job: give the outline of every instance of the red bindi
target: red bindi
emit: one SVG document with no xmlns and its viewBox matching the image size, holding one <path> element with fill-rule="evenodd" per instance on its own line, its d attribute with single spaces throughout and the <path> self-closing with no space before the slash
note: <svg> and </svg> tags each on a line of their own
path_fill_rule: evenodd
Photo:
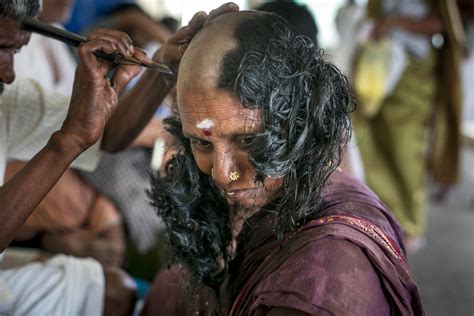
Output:
<svg viewBox="0 0 474 316">
<path fill-rule="evenodd" d="M 203 132 L 204 135 L 207 136 L 211 136 L 212 134 L 211 130 L 207 129 L 204 129 Z"/>
</svg>

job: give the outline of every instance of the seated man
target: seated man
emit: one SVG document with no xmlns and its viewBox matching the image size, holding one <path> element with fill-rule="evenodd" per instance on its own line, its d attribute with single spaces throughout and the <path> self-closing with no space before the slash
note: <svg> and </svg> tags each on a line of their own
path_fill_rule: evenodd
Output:
<svg viewBox="0 0 474 316">
<path fill-rule="evenodd" d="M 139 67 L 132 65 L 114 65 L 95 56 L 95 52 L 118 53 L 127 58 L 135 58 L 144 63 L 150 62 L 139 50 L 135 50 L 130 40 L 125 34 L 114 31 L 99 30 L 77 49 L 80 61 L 76 74 L 74 91 L 68 108 L 63 106 L 64 98 L 46 93 L 39 84 L 31 80 L 20 81 L 19 93 L 7 94 L 0 99 L 0 178 L 2 182 L 7 159 L 30 160 L 17 174 L 0 188 L 0 252 L 3 252 L 27 218 L 73 161 L 75 166 L 90 169 L 94 167 L 99 157 L 99 148 L 111 152 L 123 149 L 133 140 L 156 110 L 156 101 L 164 98 L 175 81 L 152 71 L 146 72 L 134 90 L 118 102 L 118 97 L 126 83 L 140 71 Z M 0 314 L 97 315 L 103 313 L 117 315 L 129 313 L 133 305 L 133 291 L 128 280 L 123 278 L 123 273 L 114 269 L 103 269 L 95 260 L 58 256 L 46 262 L 33 263 L 17 269 L 0 270 Z M 4 84 L 14 82 L 13 60 L 15 52 L 28 42 L 29 33 L 19 29 L 19 21 L 26 16 L 35 16 L 40 4 L 35 0 L 20 0 L 14 1 L 0 0 L 0 94 L 4 89 Z M 156 60 L 167 63 L 176 71 L 181 55 L 190 39 L 203 24 L 208 16 L 199 13 L 190 24 L 173 38 L 154 56 Z M 111 79 L 106 76 L 112 68 L 117 68 Z M 93 146 L 101 138 L 101 143 Z"/>
</svg>

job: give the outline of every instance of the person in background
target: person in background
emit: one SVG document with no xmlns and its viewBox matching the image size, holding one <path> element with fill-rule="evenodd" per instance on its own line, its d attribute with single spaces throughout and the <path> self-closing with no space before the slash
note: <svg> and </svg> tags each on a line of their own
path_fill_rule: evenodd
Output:
<svg viewBox="0 0 474 316">
<path fill-rule="evenodd" d="M 326 61 L 311 39 L 294 33 L 284 20 L 276 14 L 258 11 L 244 11 L 224 14 L 208 23 L 191 41 L 180 64 L 177 87 L 177 111 L 175 116 L 165 121 L 170 137 L 162 168 L 153 176 L 150 197 L 167 228 L 167 235 L 172 256 L 170 266 L 159 272 L 145 304 L 142 315 L 356 315 L 421 315 L 423 311 L 418 290 L 410 274 L 404 252 L 401 230 L 391 213 L 368 187 L 337 168 L 351 134 L 350 112 L 354 106 L 346 77 L 334 66 Z"/>
<path fill-rule="evenodd" d="M 366 11 L 363 5 L 359 4 L 354 0 L 348 0 L 338 10 L 335 19 L 336 28 L 339 35 L 339 44 L 335 55 L 335 61 L 340 69 L 347 75 L 351 75 L 353 59 L 358 43 L 358 31 L 362 23 L 361 23 L 365 18 Z"/>
<path fill-rule="evenodd" d="M 137 2 L 134 0 L 82 0 L 80 1 L 75 1 L 73 8 L 73 13 L 70 20 L 65 24 L 66 29 L 76 33 L 82 33 L 89 27 L 95 23 L 98 19 L 107 14 L 108 11 L 116 6 L 126 4 L 134 4 Z"/>
<path fill-rule="evenodd" d="M 136 39 L 141 38 L 144 40 L 137 43 L 137 47 L 141 47 L 142 43 L 152 40 L 164 43 L 172 34 L 164 27 L 155 21 L 149 16 L 137 5 L 135 0 L 82 0 L 74 2 L 73 12 L 70 20 L 65 26 L 67 29 L 76 33 L 86 34 L 90 32 L 92 27 L 110 28 L 120 30 L 140 30 L 140 34 L 135 34 Z"/>
<path fill-rule="evenodd" d="M 338 10 L 335 19 L 336 28 L 339 36 L 339 43 L 332 57 L 334 62 L 339 69 L 351 80 L 353 59 L 358 47 L 359 34 L 362 23 L 365 19 L 366 10 L 364 5 L 360 4 L 353 0 L 347 0 Z M 364 172 L 359 150 L 356 141 L 354 134 L 346 151 L 340 168 L 349 173 L 358 179 L 364 182 Z"/>
<path fill-rule="evenodd" d="M 474 75 L 473 77 L 474 69 L 474 2 L 467 0 L 457 0 L 458 4 L 460 8 L 461 16 L 463 20 L 464 28 L 466 30 L 466 34 L 465 57 L 461 64 L 461 68 L 463 92 L 463 126 L 462 130 L 464 138 L 469 144 L 474 144 L 474 89 L 471 88 L 474 86 Z"/>
<path fill-rule="evenodd" d="M 356 57 L 353 79 L 359 106 L 354 116 L 355 133 L 361 154 L 367 183 L 393 211 L 403 228 L 408 249 L 415 251 L 424 243 L 426 200 L 426 181 L 428 165 L 435 180 L 446 185 L 452 184 L 457 180 L 459 146 L 460 90 L 458 68 L 461 38 L 454 28 L 459 22 L 452 19 L 453 15 L 447 11 L 458 8 L 452 6 L 446 1 L 411 1 L 370 0 L 368 4 L 368 16 L 373 22 L 370 45 L 393 45 L 377 47 L 391 47 L 393 53 L 398 53 L 397 58 L 383 57 L 390 60 L 379 61 L 390 65 L 387 82 L 392 82 L 391 89 L 377 102 L 369 103 L 357 88 L 358 82 L 357 75 L 368 69 L 369 65 L 362 67 L 357 64 L 363 54 Z M 369 54 L 367 61 L 374 63 L 376 56 Z M 435 130 L 429 128 L 434 124 Z"/>
<path fill-rule="evenodd" d="M 292 1 L 280 0 L 267 2 L 256 8 L 256 10 L 267 12 L 272 12 L 282 17 L 287 21 L 291 28 L 296 34 L 308 36 L 314 43 L 315 47 L 319 47 L 318 42 L 318 29 L 316 21 L 312 14 L 305 5 L 298 4 Z"/>
<path fill-rule="evenodd" d="M 124 3 L 111 6 L 109 10 L 105 11 L 102 16 L 82 30 L 82 34 L 86 34 L 90 32 L 95 28 L 108 28 L 122 31 L 128 34 L 136 43 L 137 47 L 146 47 L 150 42 L 163 43 L 174 33 L 169 31 L 167 27 L 156 21 L 144 11 L 135 3 Z"/>
<path fill-rule="evenodd" d="M 175 33 L 178 29 L 180 25 L 180 22 L 174 18 L 170 16 L 164 16 L 160 21 L 160 23 L 166 27 L 167 27 L 170 32 Z"/>
</svg>

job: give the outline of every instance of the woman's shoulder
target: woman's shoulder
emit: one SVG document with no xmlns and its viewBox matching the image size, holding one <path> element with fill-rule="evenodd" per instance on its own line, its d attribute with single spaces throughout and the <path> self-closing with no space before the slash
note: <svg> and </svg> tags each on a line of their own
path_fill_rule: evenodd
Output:
<svg viewBox="0 0 474 316">
<path fill-rule="evenodd" d="M 395 241 L 399 247 L 403 249 L 402 240 L 402 231 L 400 226 L 392 212 L 379 198 L 372 190 L 359 180 L 354 178 L 343 171 L 336 170 L 330 177 L 321 193 L 321 204 L 315 217 L 322 217 L 336 215 L 340 215 L 359 218 L 368 223 L 375 225 L 385 234 Z"/>
<path fill-rule="evenodd" d="M 295 308 L 311 314 L 316 312 L 325 311 L 331 314 L 343 314 L 351 310 L 353 314 L 376 315 L 389 314 L 390 309 L 378 273 L 369 259 L 361 248 L 355 244 L 347 240 L 335 238 L 321 238 L 308 243 L 294 252 L 275 270 L 258 283 L 255 293 L 257 306 L 279 307 Z"/>
</svg>

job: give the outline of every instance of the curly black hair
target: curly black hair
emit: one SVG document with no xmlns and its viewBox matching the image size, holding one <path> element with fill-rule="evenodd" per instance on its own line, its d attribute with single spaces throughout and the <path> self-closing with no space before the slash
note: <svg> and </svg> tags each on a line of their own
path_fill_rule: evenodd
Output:
<svg viewBox="0 0 474 316">
<path fill-rule="evenodd" d="M 344 149 L 351 135 L 350 112 L 354 109 L 347 79 L 335 66 L 324 60 L 322 51 L 316 49 L 310 39 L 304 36 L 295 36 L 283 19 L 272 13 L 255 12 L 242 20 L 232 34 L 238 46 L 226 54 L 221 64 L 218 88 L 229 91 L 239 97 L 244 107 L 262 110 L 262 131 L 254 136 L 248 148 L 251 163 L 256 167 L 258 181 L 263 181 L 267 176 L 284 178 L 281 197 L 264 207 L 262 211 L 273 212 L 275 229 L 279 237 L 304 223 L 308 218 L 317 216 L 320 203 L 320 193 L 327 179 L 340 163 Z M 189 142 L 182 134 L 179 118 L 168 120 L 170 132 L 180 140 L 180 150 L 166 166 L 166 176 L 155 175 L 150 196 L 167 226 L 172 250 L 176 260 L 185 263 L 190 272 L 210 287 L 216 288 L 223 282 L 229 257 L 227 251 L 231 236 L 231 228 L 228 204 L 208 175 L 201 173 L 194 161 Z"/>
<path fill-rule="evenodd" d="M 39 0 L 0 0 L 0 17 L 7 18 L 17 21 L 21 21 L 24 18 L 28 16 L 37 16 L 40 7 Z"/>
<path fill-rule="evenodd" d="M 226 263 L 228 259 L 228 252 L 227 248 L 231 239 L 231 231 L 228 204 L 210 177 L 200 171 L 194 160 L 189 142 L 182 133 L 180 121 L 176 118 L 169 118 L 165 120 L 168 131 L 176 137 L 178 152 L 164 167 L 163 177 L 157 172 L 152 178 L 151 190 L 149 194 L 153 205 L 166 225 L 171 253 L 174 260 L 183 263 L 197 280 L 213 288 L 217 288 L 224 279 L 225 269 L 221 262 Z"/>
</svg>

